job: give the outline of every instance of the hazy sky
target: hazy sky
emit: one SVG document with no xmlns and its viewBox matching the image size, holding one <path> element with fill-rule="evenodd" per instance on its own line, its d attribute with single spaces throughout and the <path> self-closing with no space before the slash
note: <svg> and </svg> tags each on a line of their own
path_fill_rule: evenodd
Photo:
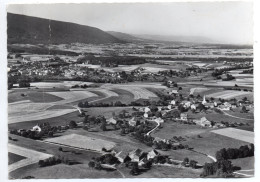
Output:
<svg viewBox="0 0 260 182">
<path fill-rule="evenodd" d="M 190 36 L 203 36 L 219 42 L 228 43 L 253 44 L 253 2 L 208 2 L 178 3 L 174 3 L 156 3 L 114 4 L 44 4 L 39 5 L 33 4 L 13 5 L 9 5 L 7 9 L 8 12 L 58 20 L 76 23 L 96 27 L 106 31 L 116 31 L 133 34 L 175 35 Z"/>
</svg>

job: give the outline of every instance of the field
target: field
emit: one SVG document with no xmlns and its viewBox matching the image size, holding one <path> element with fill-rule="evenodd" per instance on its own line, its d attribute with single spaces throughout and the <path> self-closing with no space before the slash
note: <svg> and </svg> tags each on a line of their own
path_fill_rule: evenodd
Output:
<svg viewBox="0 0 260 182">
<path fill-rule="evenodd" d="M 80 135 L 74 134 L 69 134 L 71 135 L 66 135 L 58 137 L 47 139 L 45 141 L 56 143 L 64 145 L 69 146 L 80 148 L 97 151 L 102 151 L 102 149 L 103 147 L 109 150 L 113 148 L 116 145 L 114 144 L 116 143 L 103 140 Z"/>
<path fill-rule="evenodd" d="M 15 173 L 11 173 L 11 175 L 15 178 L 20 178 L 26 176 L 33 176 L 37 179 L 69 179 L 96 178 L 122 178 L 122 177 L 118 171 L 114 171 L 96 170 L 89 167 L 87 163 L 83 163 L 85 164 L 69 165 L 61 164 L 53 166 L 39 168 L 37 165 L 33 165 L 29 166 L 25 169 L 17 169 Z"/>
<path fill-rule="evenodd" d="M 25 159 L 17 161 L 18 162 L 13 163 L 8 166 L 9 172 L 13 171 L 17 169 L 28 165 L 33 164 L 39 161 L 40 160 L 42 160 L 52 156 L 52 155 L 47 154 L 45 153 L 39 152 L 25 148 L 15 145 L 9 143 L 8 146 L 8 151 L 15 154 L 20 155 L 25 157 Z"/>
<path fill-rule="evenodd" d="M 183 142 L 184 146 L 186 144 L 195 149 L 193 150 L 215 157 L 216 150 L 217 151 L 223 148 L 238 148 L 243 145 L 247 145 L 250 143 L 239 140 L 224 136 L 216 134 L 212 132 L 206 132 L 201 134 L 200 134 L 202 138 L 196 138 L 192 140 L 188 140 L 185 142 Z"/>
<path fill-rule="evenodd" d="M 11 93 L 8 93 L 8 103 L 10 103 L 25 100 L 29 100 L 33 102 L 37 102 L 38 103 L 43 102 L 47 103 L 48 102 L 54 102 L 62 100 L 63 99 L 59 97 L 48 93 L 44 91 L 39 91 L 33 90 L 35 91 L 21 90 L 16 90 Z M 22 96 L 21 94 L 24 94 L 25 92 L 26 96 Z"/>
<path fill-rule="evenodd" d="M 169 123 L 169 122 L 162 124 L 162 128 L 155 130 L 152 134 L 152 136 L 157 137 L 170 139 L 174 136 L 191 137 L 198 137 L 196 136 L 207 131 L 207 129 L 199 127 L 200 126 L 192 125 L 182 124 L 174 122 Z"/>
<path fill-rule="evenodd" d="M 26 157 L 19 155 L 9 152 L 8 153 L 8 165 L 15 163 L 21 160 L 26 159 Z"/>
<path fill-rule="evenodd" d="M 210 90 L 208 89 L 210 88 L 196 87 L 195 88 L 191 88 L 190 90 L 190 94 L 194 94 L 192 95 L 197 94 L 198 94 L 204 91 Z"/>
<path fill-rule="evenodd" d="M 70 103 L 93 97 L 97 97 L 98 96 L 94 93 L 87 91 L 70 91 L 68 92 L 49 92 L 49 94 L 55 95 L 55 96 L 63 98 L 65 100 L 58 101 L 54 103 L 56 104 L 63 104 Z"/>
<path fill-rule="evenodd" d="M 30 87 L 46 88 L 53 88 L 53 87 L 57 88 L 55 87 L 60 88 L 68 87 L 71 88 L 69 87 L 73 86 L 77 84 L 80 85 L 85 85 L 83 84 L 89 85 L 94 83 L 89 82 L 75 81 L 64 81 L 62 82 L 34 82 L 30 84 L 32 86 Z"/>
<path fill-rule="evenodd" d="M 235 139 L 243 141 L 250 143 L 254 143 L 254 132 L 247 131 L 233 128 L 224 128 L 226 129 L 222 129 L 211 131 L 217 134 L 229 137 Z"/>
<path fill-rule="evenodd" d="M 119 85 L 105 84 L 101 86 L 101 88 L 114 90 L 119 89 L 127 91 L 134 95 L 134 99 L 136 100 L 141 99 L 147 99 L 156 97 L 158 96 L 154 93 L 146 89 L 146 87 L 149 88 L 151 87 L 156 88 L 165 88 L 164 86 L 158 85 L 152 85 L 148 84 L 138 85 L 131 84 L 127 85 L 123 84 Z"/>
<path fill-rule="evenodd" d="M 253 93 L 251 92 L 238 91 L 232 90 L 225 90 L 227 91 L 218 92 L 207 95 L 207 97 L 219 98 L 226 99 L 237 98 L 238 96 L 247 97 L 253 95 Z"/>
</svg>

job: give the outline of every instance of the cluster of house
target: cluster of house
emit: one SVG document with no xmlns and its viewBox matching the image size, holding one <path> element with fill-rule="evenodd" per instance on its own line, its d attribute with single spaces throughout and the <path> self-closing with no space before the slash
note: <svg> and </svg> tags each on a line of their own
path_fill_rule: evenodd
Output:
<svg viewBox="0 0 260 182">
<path fill-rule="evenodd" d="M 138 149 L 133 150 L 127 153 L 123 151 L 116 153 L 115 151 L 115 158 L 116 156 L 121 163 L 132 162 L 137 162 L 139 166 L 141 166 L 143 165 L 145 160 L 148 160 L 153 159 L 157 156 L 159 156 L 161 155 L 157 150 L 153 149 L 151 151 L 147 152 L 145 152 L 138 148 Z"/>
</svg>

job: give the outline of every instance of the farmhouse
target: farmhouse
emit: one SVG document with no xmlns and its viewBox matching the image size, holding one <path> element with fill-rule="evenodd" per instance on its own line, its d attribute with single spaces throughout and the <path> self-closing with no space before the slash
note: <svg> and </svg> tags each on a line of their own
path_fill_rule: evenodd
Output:
<svg viewBox="0 0 260 182">
<path fill-rule="evenodd" d="M 41 132 L 43 130 L 37 125 L 35 126 L 30 130 L 33 131 Z"/>
<path fill-rule="evenodd" d="M 175 105 L 176 103 L 175 99 L 174 101 L 173 99 L 170 103 L 171 105 Z"/>
<path fill-rule="evenodd" d="M 196 110 L 196 106 L 197 105 L 193 104 L 189 107 L 193 110 Z"/>
<path fill-rule="evenodd" d="M 185 113 L 181 113 L 180 115 L 180 119 L 186 121 L 187 121 L 187 114 Z"/>
<path fill-rule="evenodd" d="M 134 116 L 133 118 L 129 120 L 129 125 L 132 126 L 136 126 L 136 121 L 134 120 L 135 118 Z"/>
<path fill-rule="evenodd" d="M 211 127 L 212 126 L 210 121 L 205 118 L 207 117 L 203 117 L 199 120 L 194 120 L 194 122 L 198 125 L 205 127 Z"/>
<path fill-rule="evenodd" d="M 113 117 L 107 120 L 107 124 L 117 124 L 117 122 Z"/>
<path fill-rule="evenodd" d="M 172 94 L 177 95 L 178 94 L 178 90 L 171 90 L 169 93 L 171 96 Z"/>
<path fill-rule="evenodd" d="M 129 152 L 128 156 L 132 159 L 130 160 L 133 161 L 138 162 L 145 157 L 145 153 L 140 149 L 135 149 L 137 150 L 134 150 L 130 152 Z M 146 154 L 147 156 L 147 153 Z"/>
<path fill-rule="evenodd" d="M 147 156 L 147 160 L 152 159 L 160 154 L 159 153 L 157 150 L 150 150 L 152 151 L 148 152 Z"/>
</svg>

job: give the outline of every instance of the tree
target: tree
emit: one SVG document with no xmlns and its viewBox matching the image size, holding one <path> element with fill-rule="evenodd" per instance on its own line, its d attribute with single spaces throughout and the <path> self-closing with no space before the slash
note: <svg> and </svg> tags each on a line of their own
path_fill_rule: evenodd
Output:
<svg viewBox="0 0 260 182">
<path fill-rule="evenodd" d="M 245 106 L 242 106 L 241 112 L 243 113 L 247 113 L 247 110 Z"/>
<path fill-rule="evenodd" d="M 62 152 L 63 150 L 62 146 L 61 148 L 60 146 L 58 150 Z"/>
<path fill-rule="evenodd" d="M 189 164 L 191 168 L 197 169 L 195 168 L 197 168 L 197 164 L 198 162 L 194 160 L 190 160 Z"/>
<path fill-rule="evenodd" d="M 101 131 L 106 131 L 107 130 L 106 127 L 106 122 L 102 122 L 101 126 L 99 127 L 103 130 Z"/>
<path fill-rule="evenodd" d="M 70 120 L 69 127 L 72 129 L 77 127 L 77 123 L 76 122 L 72 120 L 71 122 Z"/>
<path fill-rule="evenodd" d="M 78 107 L 82 107 L 81 108 L 85 105 L 81 102 L 79 102 L 78 105 Z"/>
<path fill-rule="evenodd" d="M 182 90 L 182 87 L 179 87 L 178 90 Z"/>
</svg>

